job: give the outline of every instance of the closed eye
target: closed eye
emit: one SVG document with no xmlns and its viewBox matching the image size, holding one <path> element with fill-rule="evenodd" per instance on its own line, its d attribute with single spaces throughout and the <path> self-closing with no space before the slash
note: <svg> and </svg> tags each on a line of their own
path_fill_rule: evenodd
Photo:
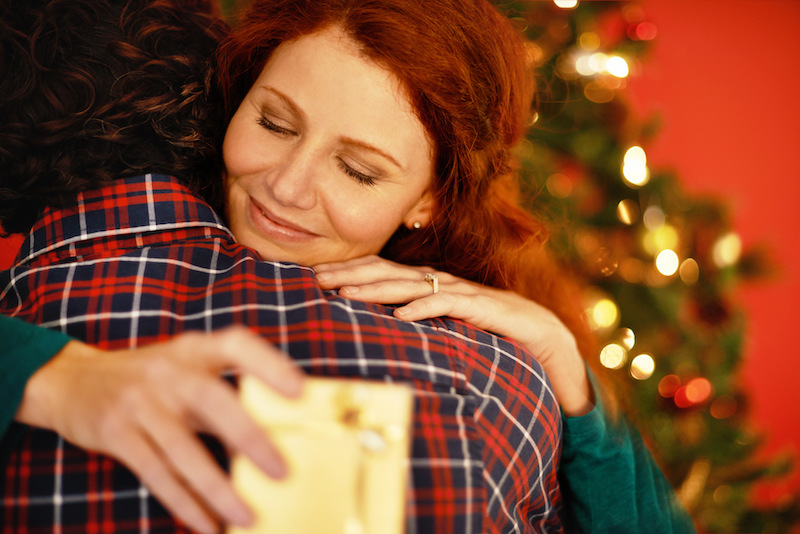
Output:
<svg viewBox="0 0 800 534">
<path fill-rule="evenodd" d="M 258 119 L 257 123 L 266 129 L 279 135 L 287 137 L 291 136 L 296 135 L 295 131 L 289 129 L 279 125 L 263 116 Z"/>
<path fill-rule="evenodd" d="M 349 176 L 353 178 L 359 183 L 363 185 L 370 186 L 375 185 L 376 181 L 376 177 L 366 174 L 355 169 L 348 165 L 343 161 L 339 159 L 339 165 L 343 172 Z"/>
</svg>

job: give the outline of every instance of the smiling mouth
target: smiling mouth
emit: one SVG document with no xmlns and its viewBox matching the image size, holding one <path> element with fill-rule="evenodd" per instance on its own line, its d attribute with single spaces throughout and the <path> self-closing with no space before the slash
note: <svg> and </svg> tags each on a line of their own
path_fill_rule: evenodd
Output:
<svg viewBox="0 0 800 534">
<path fill-rule="evenodd" d="M 286 240 L 308 240 L 319 236 L 302 227 L 277 217 L 251 198 L 250 204 L 251 218 L 255 224 L 261 231 L 270 236 Z"/>
</svg>

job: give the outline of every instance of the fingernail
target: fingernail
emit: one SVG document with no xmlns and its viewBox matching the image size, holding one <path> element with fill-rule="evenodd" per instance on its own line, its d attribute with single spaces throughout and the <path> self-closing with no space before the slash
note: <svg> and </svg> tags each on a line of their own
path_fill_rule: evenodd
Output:
<svg viewBox="0 0 800 534">
<path fill-rule="evenodd" d="M 404 316 L 408 315 L 409 312 L 405 306 L 404 307 L 396 308 L 394 312 L 394 315 L 399 316 Z"/>
<path fill-rule="evenodd" d="M 340 293 L 343 292 L 350 294 L 355 294 L 359 292 L 360 288 L 357 286 L 345 286 L 340 289 Z"/>
<path fill-rule="evenodd" d="M 329 280 L 332 276 L 332 274 L 327 272 L 321 272 L 323 273 L 318 273 L 317 272 L 316 277 L 318 281 L 325 281 Z"/>
</svg>

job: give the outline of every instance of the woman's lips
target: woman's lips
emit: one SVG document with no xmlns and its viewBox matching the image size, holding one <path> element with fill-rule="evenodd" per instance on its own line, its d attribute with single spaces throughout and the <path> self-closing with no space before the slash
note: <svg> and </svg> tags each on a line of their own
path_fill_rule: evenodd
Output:
<svg viewBox="0 0 800 534">
<path fill-rule="evenodd" d="M 318 237 L 318 235 L 305 229 L 300 226 L 280 218 L 275 215 L 259 204 L 252 197 L 250 200 L 250 216 L 255 225 L 264 233 L 274 238 L 283 240 L 294 241 L 302 240 L 305 241 Z"/>
</svg>

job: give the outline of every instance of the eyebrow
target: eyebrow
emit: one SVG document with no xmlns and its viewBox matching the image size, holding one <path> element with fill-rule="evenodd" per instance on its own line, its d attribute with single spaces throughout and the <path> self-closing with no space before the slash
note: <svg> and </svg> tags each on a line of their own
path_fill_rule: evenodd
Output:
<svg viewBox="0 0 800 534">
<path fill-rule="evenodd" d="M 354 138 L 347 137 L 343 137 L 342 141 L 349 145 L 358 147 L 377 154 L 388 160 L 402 171 L 405 170 L 402 165 L 389 154 L 373 145 Z"/>
<path fill-rule="evenodd" d="M 381 156 L 386 159 L 397 167 L 402 171 L 406 169 L 393 157 L 388 153 L 374 145 L 361 140 L 345 136 L 340 139 L 347 145 L 354 146 L 372 152 Z M 270 86 L 262 85 L 261 89 L 273 94 L 281 100 L 294 113 L 304 120 L 308 117 L 304 112 L 291 98 L 280 91 Z"/>
</svg>

